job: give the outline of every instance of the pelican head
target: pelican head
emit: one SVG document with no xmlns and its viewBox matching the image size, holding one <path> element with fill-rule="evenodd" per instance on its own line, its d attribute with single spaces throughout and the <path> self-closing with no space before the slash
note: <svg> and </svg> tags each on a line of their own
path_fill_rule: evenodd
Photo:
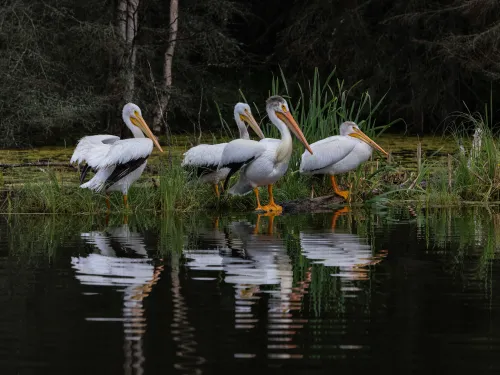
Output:
<svg viewBox="0 0 500 375">
<path fill-rule="evenodd" d="M 279 96 L 272 96 L 267 99 L 266 104 L 266 109 L 268 112 L 274 112 L 278 118 L 280 120 L 288 127 L 311 154 L 313 153 L 304 135 L 300 129 L 297 123 L 291 114 L 288 105 L 286 101 L 283 97 Z"/>
<path fill-rule="evenodd" d="M 381 148 L 378 144 L 371 139 L 364 133 L 361 131 L 356 123 L 349 121 L 342 123 L 340 127 L 340 136 L 348 136 L 359 139 L 376 149 L 382 153 L 387 156 L 389 154 L 385 150 Z"/>
<path fill-rule="evenodd" d="M 250 106 L 248 104 L 239 102 L 235 106 L 234 111 L 235 119 L 238 118 L 245 123 L 247 123 L 261 139 L 265 138 L 265 137 L 257 122 L 253 116 L 251 110 Z"/>
<path fill-rule="evenodd" d="M 133 133 L 134 135 L 138 134 L 136 129 L 140 130 L 140 133 L 144 134 L 153 141 L 153 142 L 162 153 L 163 151 L 157 139 L 152 132 L 143 118 L 141 110 L 136 104 L 131 103 L 127 103 L 123 108 L 122 112 L 122 116 L 123 120 Z"/>
</svg>

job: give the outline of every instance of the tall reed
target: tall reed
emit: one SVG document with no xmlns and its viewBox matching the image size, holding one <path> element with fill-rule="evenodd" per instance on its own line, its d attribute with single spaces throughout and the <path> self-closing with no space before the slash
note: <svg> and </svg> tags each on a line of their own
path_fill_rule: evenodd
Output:
<svg viewBox="0 0 500 375">
<path fill-rule="evenodd" d="M 292 113 L 309 143 L 339 134 L 339 129 L 342 122 L 347 121 L 355 121 L 365 133 L 372 138 L 378 137 L 399 120 L 395 120 L 385 125 L 377 125 L 375 116 L 377 112 L 381 110 L 385 95 L 374 103 L 368 91 L 357 93 L 360 81 L 347 88 L 344 81 L 336 77 L 336 70 L 333 70 L 323 81 L 317 68 L 312 77 L 304 86 L 299 83 L 291 85 L 286 78 L 281 68 L 279 74 L 272 79 L 269 95 L 280 95 L 286 98 Z M 293 199 L 311 196 L 311 186 L 313 182 L 316 195 L 333 194 L 328 180 L 315 177 L 302 176 L 298 173 L 303 147 L 299 146 L 294 149 L 287 174 L 278 182 L 278 186 L 284 188 L 277 192 L 278 198 Z M 377 191 L 376 182 L 373 186 L 368 178 L 367 169 L 362 166 L 357 170 L 343 177 L 345 185 L 355 188 L 351 191 L 353 200 L 363 200 L 368 192 Z M 279 138 L 278 130 L 271 124 L 263 121 L 262 128 L 267 137 Z M 242 98 L 246 101 L 245 95 L 241 93 Z"/>
</svg>

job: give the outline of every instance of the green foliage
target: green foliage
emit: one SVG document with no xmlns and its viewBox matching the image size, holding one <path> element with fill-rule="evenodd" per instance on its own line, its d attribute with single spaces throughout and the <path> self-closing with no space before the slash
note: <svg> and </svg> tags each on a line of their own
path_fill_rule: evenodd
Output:
<svg viewBox="0 0 500 375">
<path fill-rule="evenodd" d="M 286 78 L 284 72 L 280 67 L 280 76 L 273 78 L 272 84 L 271 95 L 282 95 L 289 100 L 289 104 L 293 113 L 309 143 L 334 135 L 338 134 L 341 123 L 345 121 L 355 121 L 369 137 L 379 136 L 399 120 L 380 126 L 376 126 L 375 113 L 381 110 L 381 105 L 385 97 L 385 93 L 374 105 L 368 91 L 364 91 L 358 96 L 355 90 L 360 83 L 360 81 L 347 88 L 345 82 L 336 77 L 335 68 L 322 82 L 318 68 L 315 69 L 312 80 L 307 81 L 305 89 L 299 82 L 296 88 L 291 87 Z M 274 126 L 269 125 L 266 133 L 277 134 Z"/>
<path fill-rule="evenodd" d="M 464 143 L 461 136 L 465 127 L 472 125 L 475 130 L 470 149 L 458 153 L 455 158 L 453 190 L 465 200 L 475 200 L 488 201 L 500 199 L 500 151 L 495 137 L 491 130 L 491 125 L 487 123 L 488 116 L 484 117 L 479 114 L 464 113 L 459 117 L 461 120 L 461 129 L 457 128 L 454 132 L 457 142 Z"/>
<path fill-rule="evenodd" d="M 372 199 L 373 203 L 388 198 L 393 200 L 414 199 L 423 201 L 429 205 L 450 205 L 468 201 L 481 202 L 496 202 L 500 200 L 500 150 L 496 135 L 491 131 L 492 125 L 487 121 L 491 118 L 490 111 L 486 105 L 484 115 L 477 113 L 457 113 L 453 115 L 453 123 L 449 129 L 451 136 L 447 141 L 455 141 L 458 151 L 453 154 L 449 154 L 447 159 L 440 158 L 434 153 L 428 157 L 422 157 L 419 168 L 415 171 L 407 173 L 408 177 L 400 186 Z M 469 133 L 470 129 L 474 129 L 474 135 L 470 138 Z"/>
<path fill-rule="evenodd" d="M 491 103 L 483 115 L 466 113 L 455 115 L 455 125 L 451 133 L 458 144 L 470 144 L 469 148 L 448 157 L 448 163 L 437 155 L 438 151 L 428 157 L 422 155 L 416 162 L 417 168 L 404 167 L 396 161 L 370 160 L 349 173 L 338 177 L 340 184 L 351 191 L 350 203 L 365 202 L 381 205 L 389 205 L 402 200 L 422 201 L 429 205 L 450 205 L 465 201 L 498 201 L 500 197 L 500 160 L 498 144 L 491 130 Z M 305 91 L 298 83 L 293 96 L 292 87 L 287 81 L 283 73 L 272 81 L 272 94 L 285 92 L 294 115 L 310 142 L 338 133 L 338 127 L 343 120 L 356 120 L 368 135 L 374 139 L 394 124 L 377 125 L 375 117 L 382 106 L 383 97 L 374 104 L 367 91 L 356 98 L 354 87 L 346 88 L 340 79 L 332 86 L 335 71 L 322 82 L 317 71 Z M 224 194 L 218 200 L 212 186 L 198 183 L 195 177 L 180 167 L 180 149 L 175 149 L 175 153 L 167 158 L 157 159 L 150 170 L 131 188 L 129 195 L 131 210 L 136 212 L 145 211 L 175 212 L 198 210 L 252 210 L 255 206 L 253 194 L 237 197 Z M 42 178 L 22 181 L 18 188 L 7 188 L 0 197 L 0 210 L 8 212 L 95 213 L 105 211 L 104 196 L 85 190 L 79 189 L 75 179 L 48 167 L 42 171 Z M 328 176 L 304 176 L 298 172 L 303 146 L 294 148 L 288 171 L 277 183 L 274 190 L 277 202 L 283 202 L 333 194 Z M 112 211 L 125 211 L 120 194 L 112 194 Z M 263 124 L 267 136 L 278 137 L 276 130 L 269 124 Z M 472 142 L 467 137 L 467 130 L 473 128 L 478 134 Z M 261 189 L 263 204 L 268 198 L 266 189 Z M 218 112 L 224 128 L 231 129 Z M 254 104 L 257 117 L 259 113 L 259 106 Z"/>
</svg>

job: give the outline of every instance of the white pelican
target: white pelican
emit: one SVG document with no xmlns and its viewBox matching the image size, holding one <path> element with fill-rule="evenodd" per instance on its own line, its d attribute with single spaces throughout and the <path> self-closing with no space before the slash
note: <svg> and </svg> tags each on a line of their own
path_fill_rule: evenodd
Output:
<svg viewBox="0 0 500 375">
<path fill-rule="evenodd" d="M 267 138 L 257 141 L 239 139 L 229 142 L 224 149 L 219 168 L 230 168 L 225 184 L 236 171 L 241 168 L 239 180 L 228 192 L 234 195 L 244 195 L 253 190 L 257 200 L 257 210 L 270 211 L 281 211 L 282 207 L 275 203 L 271 186 L 286 173 L 292 153 L 292 139 L 289 128 L 311 153 L 313 152 L 298 125 L 289 110 L 287 102 L 281 96 L 271 96 L 266 102 L 266 111 L 271 122 L 280 130 L 281 140 Z M 268 185 L 269 199 L 269 204 L 265 206 L 260 206 L 258 187 Z"/>
<path fill-rule="evenodd" d="M 300 173 L 311 175 L 314 174 L 329 174 L 334 191 L 345 199 L 349 197 L 349 191 L 341 191 L 336 183 L 334 175 L 347 172 L 356 168 L 362 163 L 368 160 L 372 153 L 372 147 L 387 155 L 387 152 L 360 130 L 358 126 L 353 122 L 348 121 L 341 124 L 340 129 L 340 135 L 329 137 L 316 142 L 310 145 L 314 155 L 308 151 L 304 151 L 300 166 Z"/>
<path fill-rule="evenodd" d="M 201 182 L 213 184 L 217 196 L 220 197 L 218 184 L 227 177 L 230 169 L 228 168 L 217 169 L 219 165 L 223 151 L 228 143 L 222 143 L 213 145 L 205 144 L 201 144 L 190 149 L 185 154 L 181 166 L 186 167 L 195 167 Z M 250 140 L 250 137 L 245 122 L 252 128 L 261 139 L 265 137 L 253 116 L 249 105 L 245 103 L 237 103 L 234 108 L 234 118 L 239 130 L 240 139 Z"/>
<path fill-rule="evenodd" d="M 113 135 L 101 135 L 87 136 L 80 139 L 69 163 L 87 163 L 81 171 L 80 184 L 84 181 L 86 174 L 91 167 L 96 172 L 95 176 L 86 183 L 79 186 L 98 192 L 105 190 L 107 194 L 105 203 L 110 210 L 109 191 L 122 191 L 124 204 L 128 207 L 127 193 L 130 186 L 140 177 L 146 166 L 147 160 L 153 149 L 153 143 L 162 152 L 162 148 L 144 120 L 140 108 L 131 102 L 123 106 L 122 115 L 123 120 L 136 138 L 122 140 L 118 137 Z"/>
</svg>

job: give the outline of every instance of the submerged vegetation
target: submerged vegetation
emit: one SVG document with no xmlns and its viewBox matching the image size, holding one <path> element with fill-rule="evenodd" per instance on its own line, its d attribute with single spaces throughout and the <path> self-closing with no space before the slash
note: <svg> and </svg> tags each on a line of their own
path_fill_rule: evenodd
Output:
<svg viewBox="0 0 500 375">
<path fill-rule="evenodd" d="M 425 140 L 411 145 L 415 151 L 406 152 L 406 161 L 401 160 L 403 155 L 391 149 L 391 138 L 387 138 L 389 146 L 380 143 L 391 153 L 388 160 L 377 158 L 378 154 L 374 151 L 372 159 L 348 174 L 338 176 L 341 184 L 352 192 L 348 204 L 364 202 L 390 204 L 399 201 L 415 201 L 443 205 L 469 201 L 491 202 L 500 200 L 500 166 L 499 149 L 489 122 L 492 116 L 486 111 L 485 115 L 476 114 L 456 114 L 447 136 L 440 142 L 446 146 L 430 151 L 423 147 Z M 353 87 L 346 88 L 344 82 L 335 77 L 335 71 L 322 82 L 317 70 L 307 87 L 296 86 L 301 95 L 297 98 L 289 96 L 290 86 L 283 74 L 273 80 L 270 95 L 281 93 L 288 99 L 293 114 L 310 143 L 338 133 L 339 126 L 344 121 L 351 120 L 357 122 L 366 134 L 378 140 L 393 123 L 376 125 L 376 115 L 383 107 L 383 97 L 374 103 L 368 92 L 364 92 L 357 98 L 352 98 Z M 66 165 L 73 148 L 55 150 L 58 162 L 54 168 L 49 165 L 31 168 L 33 179 L 25 174 L 26 168 L 0 168 L 0 211 L 5 212 L 96 213 L 105 211 L 104 196 L 78 188 L 77 172 Z M 253 196 L 235 197 L 224 194 L 218 200 L 210 185 L 201 184 L 179 165 L 182 154 L 192 144 L 184 137 L 173 137 L 168 157 L 162 157 L 154 153 L 143 176 L 129 191 L 131 209 L 138 212 L 144 210 L 162 211 L 208 209 L 250 210 L 254 205 Z M 297 172 L 303 147 L 295 147 L 287 174 L 277 182 L 275 191 L 277 202 L 333 195 L 328 176 L 305 176 Z M 222 124 L 220 137 L 204 135 L 203 140 L 209 143 L 224 141 L 233 136 L 234 125 L 221 119 Z M 111 194 L 112 211 L 124 210 L 120 194 Z M 262 128 L 267 137 L 280 137 L 276 129 L 263 120 Z M 253 103 L 255 116 L 263 118 L 258 105 Z M 470 128 L 475 130 L 472 140 L 468 135 Z M 268 193 L 261 188 L 264 203 Z M 51 161 L 47 154 L 43 159 Z"/>
</svg>

